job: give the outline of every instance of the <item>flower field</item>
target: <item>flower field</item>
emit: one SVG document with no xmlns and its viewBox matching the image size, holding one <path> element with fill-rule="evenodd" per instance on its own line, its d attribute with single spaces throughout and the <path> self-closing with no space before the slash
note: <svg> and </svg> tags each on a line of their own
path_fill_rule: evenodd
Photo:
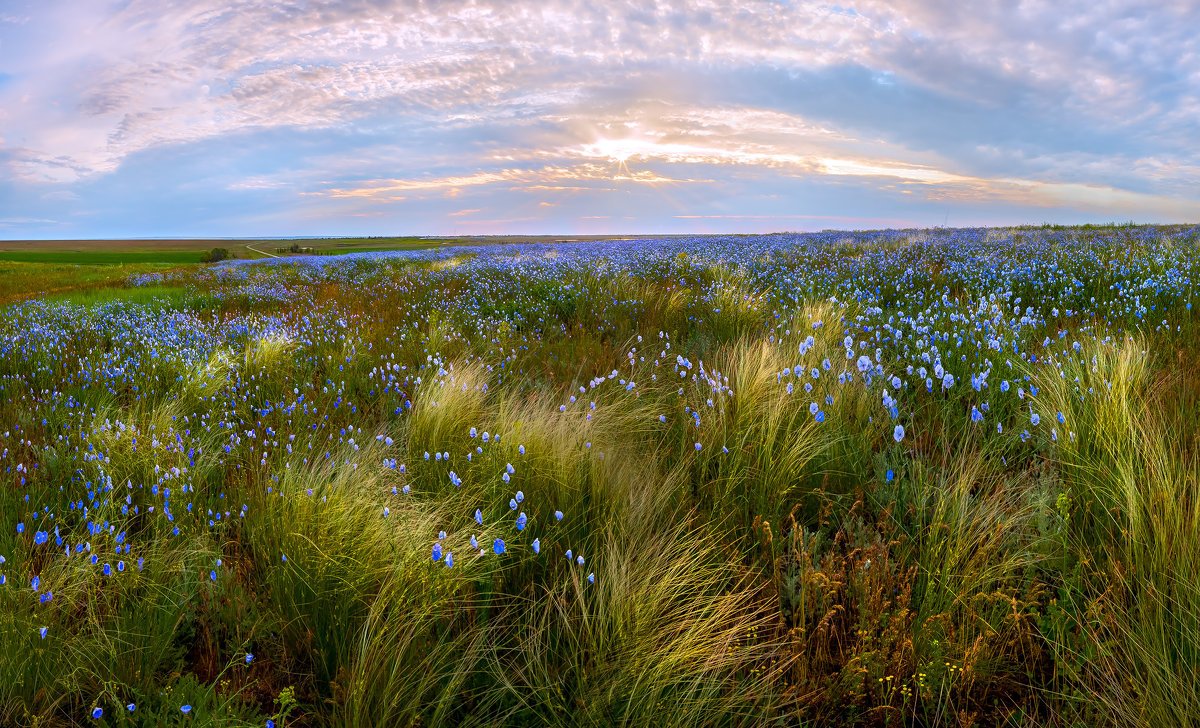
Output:
<svg viewBox="0 0 1200 728">
<path fill-rule="evenodd" d="M 45 296 L 0 308 L 0 725 L 557 726 L 1116 726 L 1200 724 L 1200 414 L 1200 228 L 1119 226 L 821 233 L 472 246 L 228 262 L 141 272 L 95 300 Z"/>
</svg>

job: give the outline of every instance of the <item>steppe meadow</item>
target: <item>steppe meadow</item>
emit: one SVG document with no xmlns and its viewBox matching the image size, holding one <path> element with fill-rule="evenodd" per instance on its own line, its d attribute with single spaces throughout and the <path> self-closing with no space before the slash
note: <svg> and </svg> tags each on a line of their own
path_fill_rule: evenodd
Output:
<svg viewBox="0 0 1200 728">
<path fill-rule="evenodd" d="M 378 726 L 1183 727 L 1200 725 L 1200 50 L 1195 3 L 1033 3 L 601 2 L 13 1 L 0 3 L 0 726 Z"/>
</svg>

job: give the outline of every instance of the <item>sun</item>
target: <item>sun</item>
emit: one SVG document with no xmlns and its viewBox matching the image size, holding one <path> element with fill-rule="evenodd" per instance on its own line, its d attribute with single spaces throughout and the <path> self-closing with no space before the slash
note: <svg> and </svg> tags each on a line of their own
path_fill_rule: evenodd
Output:
<svg viewBox="0 0 1200 728">
<path fill-rule="evenodd" d="M 652 152 L 655 145 L 653 141 L 631 137 L 623 138 L 600 138 L 595 142 L 585 147 L 585 152 L 592 156 L 606 158 L 623 165 L 631 158 L 639 156 L 649 156 Z"/>
</svg>

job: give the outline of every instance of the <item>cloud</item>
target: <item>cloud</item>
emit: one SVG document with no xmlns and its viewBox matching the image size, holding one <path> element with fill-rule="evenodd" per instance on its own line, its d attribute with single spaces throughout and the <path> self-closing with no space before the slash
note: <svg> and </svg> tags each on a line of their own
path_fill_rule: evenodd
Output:
<svg viewBox="0 0 1200 728">
<path fill-rule="evenodd" d="M 59 189 L 48 192 L 41 195 L 42 200 L 57 202 L 71 202 L 81 199 L 77 193 L 64 189 Z"/>
<path fill-rule="evenodd" d="M 969 181 L 968 178 L 927 167 L 916 167 L 842 159 L 826 158 L 819 160 L 823 173 L 833 175 L 895 178 L 909 182 L 925 184 L 956 184 Z"/>
<path fill-rule="evenodd" d="M 56 220 L 44 218 L 22 217 L 8 217 L 4 218 L 0 218 L 0 226 L 38 225 L 48 224 L 52 225 L 57 224 Z"/>
<path fill-rule="evenodd" d="M 254 176 L 232 182 L 225 187 L 230 190 L 241 191 L 250 191 L 273 190 L 289 187 L 288 183 L 280 180 L 262 176 Z"/>
<path fill-rule="evenodd" d="M 336 187 L 316 194 L 335 199 L 357 198 L 381 201 L 404 199 L 401 193 L 441 191 L 491 185 L 521 183 L 521 187 L 530 191 L 561 190 L 592 190 L 596 188 L 547 184 L 559 181 L 596 181 L 654 185 L 659 184 L 695 182 L 699 180 L 666 177 L 650 170 L 633 171 L 626 168 L 596 164 L 577 164 L 570 166 L 547 166 L 535 169 L 513 168 L 479 172 L 467 175 L 403 179 L 379 179 L 363 181 L 352 186 Z"/>
</svg>

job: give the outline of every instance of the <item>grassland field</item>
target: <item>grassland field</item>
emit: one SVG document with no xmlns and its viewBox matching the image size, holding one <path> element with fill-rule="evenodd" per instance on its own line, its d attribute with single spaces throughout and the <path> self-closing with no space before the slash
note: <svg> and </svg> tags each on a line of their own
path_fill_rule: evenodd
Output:
<svg viewBox="0 0 1200 728">
<path fill-rule="evenodd" d="M 285 249 L 294 244 L 308 248 L 315 254 L 334 254 L 380 250 L 400 250 L 431 247 L 465 242 L 465 239 L 406 237 L 386 238 L 261 239 L 93 240 L 0 241 L 0 261 L 86 265 L 114 265 L 146 263 L 180 264 L 201 262 L 204 255 L 214 248 L 225 248 L 234 258 L 259 259 L 287 253 Z"/>
<path fill-rule="evenodd" d="M 334 239 L 296 241 L 316 254 L 258 259 L 291 241 L 0 242 L 0 725 L 420 726 L 1200 726 L 1200 348 L 1200 227 L 1122 226 L 912 230 L 628 239 Z M 221 245 L 239 259 L 201 265 L 202 252 Z"/>
<path fill-rule="evenodd" d="M 522 236 L 438 237 L 399 236 L 395 237 L 352 237 L 284 239 L 171 239 L 85 240 L 0 240 L 0 304 L 42 295 L 70 296 L 75 292 L 93 291 L 99 288 L 121 288 L 130 276 L 140 273 L 159 272 L 175 267 L 199 264 L 213 248 L 223 248 L 235 259 L 263 260 L 274 256 L 291 257 L 296 255 L 287 249 L 294 244 L 310 250 L 307 254 L 322 255 L 426 249 L 447 246 L 518 244 L 530 242 L 576 242 L 611 239 L 611 236 Z"/>
</svg>

